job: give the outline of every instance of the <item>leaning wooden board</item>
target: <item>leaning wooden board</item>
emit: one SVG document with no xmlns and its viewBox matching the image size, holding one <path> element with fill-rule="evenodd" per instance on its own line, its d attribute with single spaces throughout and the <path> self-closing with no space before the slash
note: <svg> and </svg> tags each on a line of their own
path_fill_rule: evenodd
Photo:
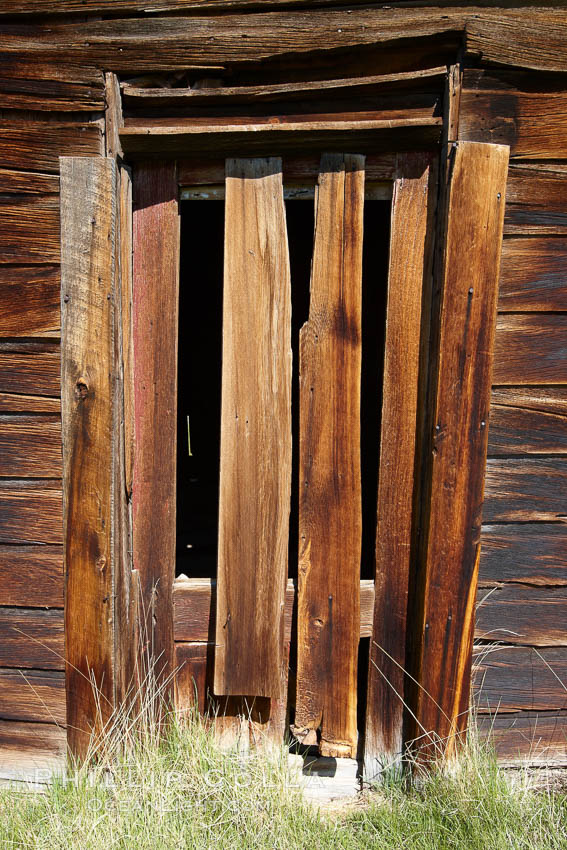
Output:
<svg viewBox="0 0 567 850">
<path fill-rule="evenodd" d="M 227 159 L 226 173 L 222 395 L 218 571 L 215 666 L 215 693 L 220 694 L 243 694 L 276 698 L 280 695 L 291 485 L 291 284 L 283 192 L 281 159 Z"/>
<path fill-rule="evenodd" d="M 436 182 L 428 156 L 408 155 L 400 157 L 392 198 L 389 266 L 377 508 L 375 587 L 376 596 L 368 673 L 365 743 L 365 770 L 368 777 L 374 776 L 386 760 L 396 759 L 403 752 L 404 679 L 409 579 L 414 548 L 414 475 L 417 452 L 420 404 L 423 322 L 422 306 L 430 290 L 430 269 L 426 238 L 430 217 L 432 183 Z"/>
<path fill-rule="evenodd" d="M 424 500 L 424 530 L 415 604 L 417 619 L 413 674 L 421 686 L 414 692 L 415 738 L 435 730 L 433 739 L 421 738 L 424 754 L 435 757 L 453 749 L 466 720 L 469 699 L 470 657 L 473 635 L 481 516 L 487 443 L 493 349 L 508 159 L 507 147 L 459 141 L 453 148 L 444 239 L 437 357 L 434 361 L 433 412 L 429 465 L 426 469 L 429 498 Z"/>
<path fill-rule="evenodd" d="M 340 154 L 322 156 L 315 206 L 315 231 L 311 279 L 309 319 L 300 332 L 300 480 L 298 598 L 298 659 L 295 731 L 299 738 L 308 742 L 321 726 L 321 755 L 355 757 L 357 742 L 357 671 L 362 517 L 360 439 L 360 399 L 362 331 L 362 243 L 364 187 L 364 156 Z"/>
</svg>

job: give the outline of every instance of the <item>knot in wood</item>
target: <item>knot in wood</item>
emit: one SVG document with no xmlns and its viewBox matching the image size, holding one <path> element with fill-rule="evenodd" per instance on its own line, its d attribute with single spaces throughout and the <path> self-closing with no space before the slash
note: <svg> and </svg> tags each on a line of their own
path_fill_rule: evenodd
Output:
<svg viewBox="0 0 567 850">
<path fill-rule="evenodd" d="M 80 378 L 77 382 L 75 388 L 75 397 L 82 400 L 87 398 L 89 392 L 89 388 L 87 383 L 84 378 Z"/>
<path fill-rule="evenodd" d="M 97 559 L 96 564 L 96 566 L 99 571 L 99 572 L 103 572 L 106 566 L 107 561 L 105 556 L 101 556 Z"/>
</svg>

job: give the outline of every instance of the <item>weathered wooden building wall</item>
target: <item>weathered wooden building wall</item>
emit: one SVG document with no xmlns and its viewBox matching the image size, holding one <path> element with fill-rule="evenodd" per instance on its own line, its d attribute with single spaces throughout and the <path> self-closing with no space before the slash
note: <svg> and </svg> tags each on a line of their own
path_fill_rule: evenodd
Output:
<svg viewBox="0 0 567 850">
<path fill-rule="evenodd" d="M 243 84 L 409 71 L 462 61 L 465 72 L 453 95 L 460 104 L 448 138 L 499 142 L 511 145 L 484 518 L 477 639 L 499 647 L 482 646 L 478 655 L 477 702 L 481 712 L 499 709 L 494 729 L 503 732 L 502 753 L 507 759 L 543 739 L 549 755 L 565 762 L 565 691 L 559 680 L 567 681 L 567 531 L 564 523 L 567 467 L 567 190 L 567 19 L 561 5 L 543 9 L 446 4 L 444 9 L 390 3 L 387 9 L 355 2 L 346 10 L 333 2 L 177 0 L 5 0 L 0 11 L 0 149 L 0 626 L 0 747 L 3 763 L 59 757 L 65 741 L 60 390 L 59 156 L 105 156 L 105 70 L 142 85 L 161 85 L 169 78 L 188 83 L 208 75 Z"/>
</svg>

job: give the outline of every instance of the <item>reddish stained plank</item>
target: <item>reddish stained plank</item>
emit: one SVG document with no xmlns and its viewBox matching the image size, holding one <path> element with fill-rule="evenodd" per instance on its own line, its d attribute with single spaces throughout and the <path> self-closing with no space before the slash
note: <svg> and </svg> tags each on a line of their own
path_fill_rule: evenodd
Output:
<svg viewBox="0 0 567 850">
<path fill-rule="evenodd" d="M 148 645 L 158 678 L 173 669 L 173 638 L 172 587 L 175 570 L 176 520 L 176 446 L 179 249 L 179 221 L 176 164 L 172 163 L 140 163 L 133 172 L 133 359 L 135 450 L 133 477 L 133 566 L 139 573 L 143 612 L 142 635 Z"/>
<path fill-rule="evenodd" d="M 357 742 L 357 660 L 358 648 L 362 514 L 361 505 L 360 426 L 362 247 L 364 186 L 364 156 L 333 154 L 322 156 L 315 205 L 315 229 L 309 319 L 300 332 L 300 473 L 298 613 L 298 660 L 295 732 L 302 740 L 311 740 L 316 730 L 321 727 L 320 751 L 322 755 L 355 757 Z"/>
</svg>

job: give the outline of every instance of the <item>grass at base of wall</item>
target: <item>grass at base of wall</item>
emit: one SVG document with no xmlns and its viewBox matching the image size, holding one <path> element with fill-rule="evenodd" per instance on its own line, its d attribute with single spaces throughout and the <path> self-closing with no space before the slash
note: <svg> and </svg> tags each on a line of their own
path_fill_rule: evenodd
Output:
<svg viewBox="0 0 567 850">
<path fill-rule="evenodd" d="M 268 757 L 258 752 L 221 751 L 207 727 L 196 717 L 173 720 L 161 740 L 154 730 L 140 729 L 115 743 L 107 741 L 99 759 L 87 769 L 70 770 L 66 780 L 56 781 L 41 795 L 0 790 L 0 848 L 107 850 L 169 850 L 183 848 L 226 850 L 288 850 L 334 848 L 372 848 L 426 850 L 554 850 L 567 847 L 567 793 L 546 786 L 535 789 L 528 771 L 507 772 L 499 769 L 488 748 L 477 745 L 474 737 L 450 770 L 423 778 L 409 786 L 404 780 L 393 779 L 374 792 L 365 794 L 365 804 L 352 811 L 324 813 L 306 803 L 289 770 L 286 750 Z"/>
</svg>

